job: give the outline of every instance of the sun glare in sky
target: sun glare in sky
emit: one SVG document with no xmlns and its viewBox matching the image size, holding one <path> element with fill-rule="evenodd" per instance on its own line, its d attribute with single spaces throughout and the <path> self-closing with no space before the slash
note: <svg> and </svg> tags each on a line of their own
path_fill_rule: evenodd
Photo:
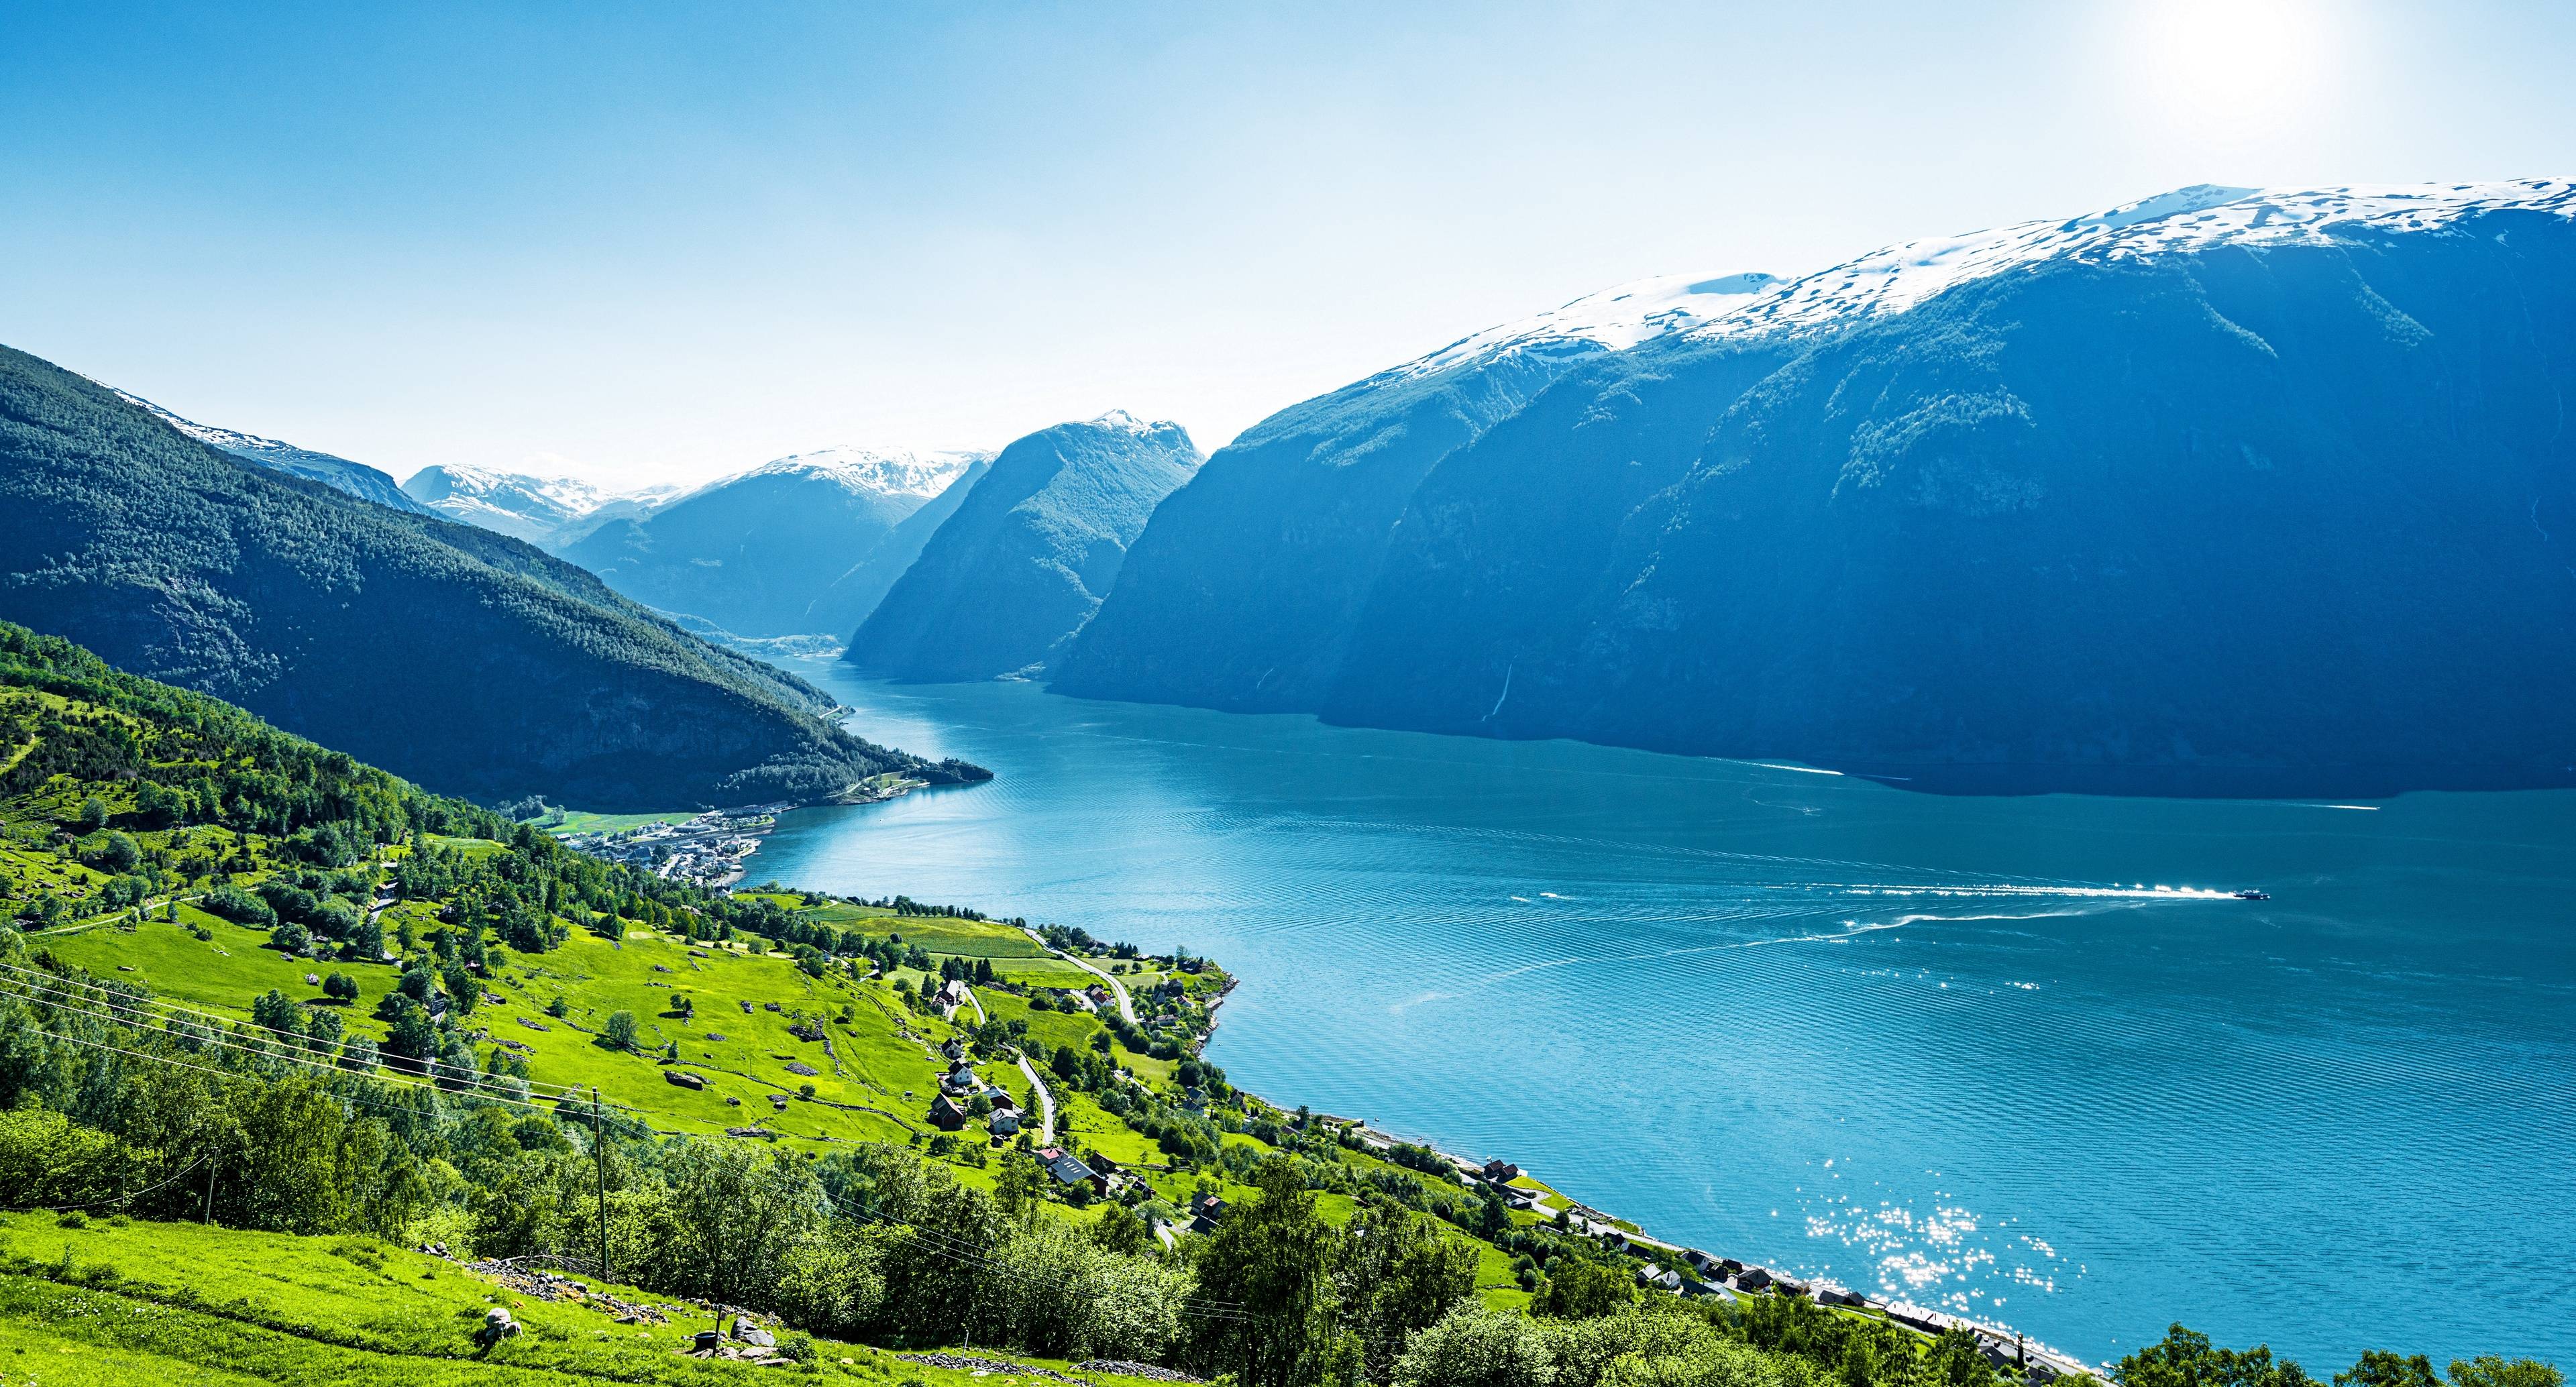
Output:
<svg viewBox="0 0 2576 1387">
<path fill-rule="evenodd" d="M 2355 16 L 2331 14 L 2310 0 L 2167 0 L 2134 9 L 2119 35 L 2133 86 L 2132 100 L 2142 118 L 2165 133 L 2221 143 L 2253 143 L 2291 127 L 2309 127 L 2324 118 L 2333 95 L 2332 75 L 2348 62 Z"/>
</svg>

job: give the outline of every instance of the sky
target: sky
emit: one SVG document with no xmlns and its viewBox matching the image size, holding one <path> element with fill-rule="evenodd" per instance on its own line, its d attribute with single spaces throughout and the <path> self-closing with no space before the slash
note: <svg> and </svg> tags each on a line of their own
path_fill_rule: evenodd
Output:
<svg viewBox="0 0 2576 1387">
<path fill-rule="evenodd" d="M 1804 272 L 1910 238 L 2092 211 L 2195 182 L 2267 186 L 2565 176 L 2576 173 L 2576 6 L 2196 0 L 2117 4 L 1246 4 L 61 5 L 0 1 L 0 340 L 197 418 L 358 459 L 401 476 L 438 462 L 578 477 L 613 487 L 696 482 L 818 446 L 996 447 L 1030 430 L 1115 409 L 1182 422 L 1210 450 L 1269 413 L 1487 327 L 1652 273 Z"/>
</svg>

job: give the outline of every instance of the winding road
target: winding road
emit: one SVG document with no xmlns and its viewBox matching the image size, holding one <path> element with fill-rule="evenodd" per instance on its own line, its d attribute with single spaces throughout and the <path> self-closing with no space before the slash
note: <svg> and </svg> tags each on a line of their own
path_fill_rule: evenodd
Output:
<svg viewBox="0 0 2576 1387">
<path fill-rule="evenodd" d="M 1018 1068 L 1031 1084 L 1040 1109 L 1040 1141 L 1042 1145 L 1052 1145 L 1055 1139 L 1056 1116 L 1055 1103 L 1050 1090 L 1026 1057 L 1022 1055 L 1017 1062 Z M 980 1023 L 989 1018 L 971 986 L 965 990 L 966 1001 L 974 1007 Z"/>
<path fill-rule="evenodd" d="M 1125 985 L 1114 975 L 1082 959 L 1047 945 L 1042 937 L 1034 931 L 1023 929 L 1026 934 L 1049 953 L 1095 975 L 1108 985 L 1116 1000 L 1121 1017 L 1131 1026 L 1141 1025 L 1129 992 Z"/>
</svg>

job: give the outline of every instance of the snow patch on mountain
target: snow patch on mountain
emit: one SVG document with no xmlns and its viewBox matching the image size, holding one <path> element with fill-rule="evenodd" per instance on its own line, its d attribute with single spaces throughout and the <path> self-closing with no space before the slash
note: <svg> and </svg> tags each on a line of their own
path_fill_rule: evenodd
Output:
<svg viewBox="0 0 2576 1387">
<path fill-rule="evenodd" d="M 1551 311 L 1470 335 L 1396 369 L 1393 376 L 1418 377 L 1519 352 L 1557 354 L 1623 350 L 1665 333 L 1692 328 L 1732 313 L 1784 282 L 1772 274 L 1750 272 L 1727 275 L 1670 275 L 1637 280 L 1581 297 Z"/>
<path fill-rule="evenodd" d="M 2475 215 L 2512 210 L 2576 218 L 2576 184 L 2561 179 L 2434 185 L 2383 185 L 2267 190 L 2198 185 L 2065 221 L 2037 221 L 1889 247 L 1781 285 L 1721 319 L 1693 329 L 1698 336 L 1729 337 L 1829 327 L 1857 317 L 1904 311 L 1958 284 L 2026 270 L 2048 262 L 2106 263 L 2196 252 L 2220 246 L 2326 245 L 2377 232 L 2444 232 Z"/>
<path fill-rule="evenodd" d="M 976 462 L 992 456 L 987 452 L 955 451 L 919 453 L 901 449 L 887 450 L 843 445 L 782 457 L 700 488 L 696 494 L 712 491 L 754 478 L 768 476 L 816 476 L 835 481 L 851 491 L 927 499 L 940 493 Z"/>
<path fill-rule="evenodd" d="M 2576 218 L 2576 184 L 2564 179 L 2504 182 L 2271 189 L 2194 185 L 2073 219 L 2036 221 L 1887 247 L 1794 280 L 1758 273 L 1721 276 L 1668 275 L 1615 286 L 1542 314 L 1478 332 L 1388 372 L 1384 379 L 1418 377 L 1523 352 L 1566 354 L 1624 350 L 1673 332 L 1717 339 L 1820 330 L 1866 316 L 1904 311 L 1956 285 L 2058 261 L 2103 263 L 2198 251 L 2224 245 L 2322 245 L 2373 232 L 2442 232 L 2475 215 L 2512 210 Z"/>
</svg>

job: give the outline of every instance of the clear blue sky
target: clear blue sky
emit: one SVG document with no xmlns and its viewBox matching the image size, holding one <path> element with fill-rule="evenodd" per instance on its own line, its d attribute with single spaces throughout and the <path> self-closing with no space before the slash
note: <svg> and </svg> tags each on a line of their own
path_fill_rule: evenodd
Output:
<svg viewBox="0 0 2576 1387">
<path fill-rule="evenodd" d="M 2193 181 L 2267 185 L 2517 177 L 2576 173 L 2576 6 L 2196 0 L 2165 4 L 1237 5 L 42 5 L 0 0 L 0 340 L 215 422 L 342 453 L 404 475 L 434 461 L 564 472 L 631 484 L 698 478 L 832 442 L 978 447 L 1114 407 L 1183 421 L 1210 448 L 1270 411 L 1487 326 L 1647 273 L 1810 270 L 1894 240 L 2095 209 Z"/>
</svg>

